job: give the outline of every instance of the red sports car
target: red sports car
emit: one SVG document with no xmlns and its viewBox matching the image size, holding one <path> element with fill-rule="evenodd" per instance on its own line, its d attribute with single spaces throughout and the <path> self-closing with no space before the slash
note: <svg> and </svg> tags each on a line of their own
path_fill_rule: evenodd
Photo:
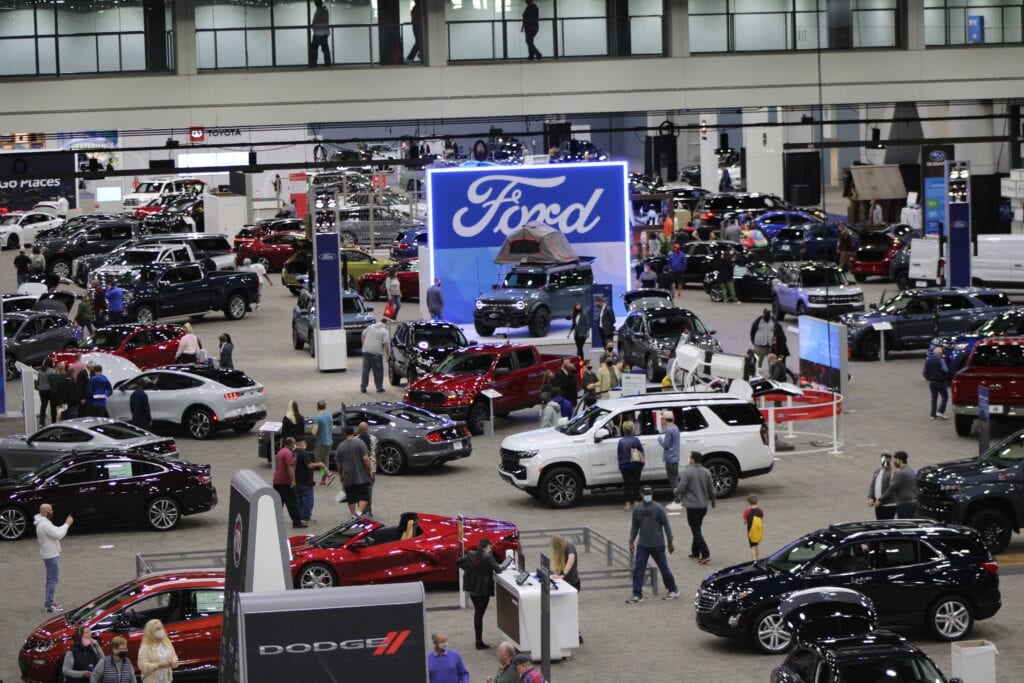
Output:
<svg viewBox="0 0 1024 683">
<path fill-rule="evenodd" d="M 179 666 L 174 672 L 175 679 L 193 674 L 209 674 L 218 668 L 224 593 L 224 572 L 174 571 L 148 575 L 125 583 L 79 607 L 50 618 L 28 636 L 18 655 L 21 679 L 29 683 L 52 683 L 63 679 L 61 673 L 64 656 L 70 647 L 75 629 L 78 625 L 91 627 L 94 639 L 101 642 L 104 652 L 109 653 L 110 638 L 120 634 L 128 641 L 128 660 L 135 664 L 145 623 L 154 617 L 162 621 L 179 657 Z"/>
<path fill-rule="evenodd" d="M 248 258 L 254 263 L 261 263 L 269 271 L 282 269 L 285 263 L 297 249 L 309 244 L 309 240 L 303 232 L 280 232 L 256 238 L 247 244 L 243 244 L 238 251 L 237 262 L 240 266 Z"/>
<path fill-rule="evenodd" d="M 403 513 L 396 526 L 386 526 L 373 518 L 355 518 L 317 536 L 297 536 L 289 539 L 292 554 L 291 571 L 296 587 L 309 588 L 410 581 L 421 581 L 427 584 L 452 584 L 457 583 L 458 531 L 456 518 L 422 513 Z M 484 518 L 464 518 L 464 549 L 474 549 L 482 538 L 488 538 L 494 546 L 495 558 L 503 559 L 507 550 L 520 550 L 518 528 L 509 522 Z"/>
<path fill-rule="evenodd" d="M 406 259 L 398 262 L 397 266 L 401 295 L 403 299 L 418 299 L 420 295 L 419 278 L 419 259 Z M 385 282 L 387 277 L 387 271 L 382 270 L 368 273 L 360 278 L 357 283 L 360 292 L 365 300 L 382 300 L 386 298 Z"/>
<path fill-rule="evenodd" d="M 177 325 L 118 324 L 97 329 L 91 337 L 81 342 L 78 347 L 70 350 L 51 353 L 50 358 L 55 363 L 60 362 L 69 363 L 74 362 L 76 352 L 89 353 L 93 352 L 108 353 L 126 358 L 143 370 L 174 364 L 179 341 L 185 334 L 185 330 Z"/>
</svg>

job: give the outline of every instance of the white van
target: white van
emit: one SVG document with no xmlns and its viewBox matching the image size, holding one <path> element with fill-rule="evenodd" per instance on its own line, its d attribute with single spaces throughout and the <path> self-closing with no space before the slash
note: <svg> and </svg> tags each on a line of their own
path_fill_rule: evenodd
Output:
<svg viewBox="0 0 1024 683">
<path fill-rule="evenodd" d="M 122 203 L 124 209 L 131 210 L 147 204 L 151 201 L 163 195 L 184 193 L 193 194 L 202 194 L 206 182 L 196 178 L 186 178 L 175 176 L 156 177 L 141 181 L 137 187 L 130 193 L 124 196 Z"/>
<path fill-rule="evenodd" d="M 975 286 L 984 286 L 1002 289 L 1024 289 L 1024 235 L 978 235 L 971 260 L 971 283 Z M 934 237 L 912 239 L 910 253 L 909 280 L 917 287 L 938 285 L 945 282 L 945 258 L 940 258 L 938 238 Z"/>
</svg>

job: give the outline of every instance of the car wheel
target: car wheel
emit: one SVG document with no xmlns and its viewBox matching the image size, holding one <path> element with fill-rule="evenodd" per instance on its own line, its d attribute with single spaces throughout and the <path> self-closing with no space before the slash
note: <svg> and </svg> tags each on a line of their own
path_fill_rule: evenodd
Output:
<svg viewBox="0 0 1024 683">
<path fill-rule="evenodd" d="M 296 586 L 300 589 L 311 589 L 328 588 L 333 587 L 338 583 L 334 572 L 327 564 L 317 562 L 306 566 L 301 569 L 296 580 Z"/>
<path fill-rule="evenodd" d="M 237 433 L 243 433 L 251 431 L 255 426 L 256 422 L 245 422 L 232 427 L 233 431 Z"/>
<path fill-rule="evenodd" d="M 391 443 L 381 444 L 377 459 L 377 466 L 379 471 L 388 475 L 398 475 L 405 471 L 407 464 L 404 452 L 397 444 Z"/>
<path fill-rule="evenodd" d="M 764 610 L 755 617 L 752 623 L 752 635 L 754 644 L 760 652 L 767 654 L 779 654 L 788 650 L 792 643 L 792 636 L 787 628 L 777 607 L 773 607 Z"/>
<path fill-rule="evenodd" d="M 796 315 L 799 317 L 806 315 L 806 306 L 803 301 L 799 301 L 797 305 L 796 310 Z"/>
<path fill-rule="evenodd" d="M 708 290 L 708 294 L 711 301 L 716 302 L 720 302 L 724 299 L 724 294 L 723 289 L 721 284 L 716 283 L 711 285 Z"/>
<path fill-rule="evenodd" d="M 648 355 L 645 360 L 644 368 L 647 381 L 651 383 L 659 382 L 664 374 L 663 370 L 658 366 L 657 359 L 652 355 Z"/>
<path fill-rule="evenodd" d="M 189 434 L 193 439 L 202 440 L 210 438 L 213 433 L 213 414 L 207 409 L 203 407 L 195 407 L 190 410 L 185 419 L 186 428 Z"/>
<path fill-rule="evenodd" d="M 11 234 L 8 239 L 6 246 L 9 249 L 16 249 L 20 246 L 20 242 L 19 237 L 15 234 Z"/>
<path fill-rule="evenodd" d="M 544 504 L 552 508 L 561 509 L 572 507 L 578 504 L 583 488 L 584 483 L 580 474 L 576 471 L 567 467 L 557 467 L 546 472 L 541 480 L 539 495 Z"/>
<path fill-rule="evenodd" d="M 785 312 L 781 308 L 779 301 L 777 297 L 773 297 L 771 307 L 772 305 L 772 316 L 776 321 L 780 321 L 784 320 L 785 316 Z"/>
<path fill-rule="evenodd" d="M 868 332 L 863 337 L 859 345 L 859 355 L 866 360 L 874 361 L 879 359 L 881 350 L 881 343 L 879 334 L 876 332 Z"/>
<path fill-rule="evenodd" d="M 308 349 L 308 353 L 311 358 L 315 358 L 315 350 L 313 330 L 310 330 L 310 335 L 306 341 Z"/>
<path fill-rule="evenodd" d="M 140 305 L 135 310 L 135 321 L 141 324 L 152 324 L 157 319 L 153 307 L 149 305 Z"/>
<path fill-rule="evenodd" d="M 478 322 L 474 321 L 474 327 L 477 335 L 485 337 L 493 335 L 495 328 L 491 326 Z"/>
<path fill-rule="evenodd" d="M 6 381 L 14 381 L 18 375 L 15 358 L 8 353 L 5 358 L 5 367 L 4 369 Z"/>
<path fill-rule="evenodd" d="M 550 329 L 550 312 L 545 308 L 539 308 L 533 315 L 530 320 L 529 327 L 530 334 L 535 337 L 546 337 Z"/>
<path fill-rule="evenodd" d="M 272 271 L 272 263 L 270 259 L 264 256 L 256 258 L 256 263 L 261 264 L 268 273 Z"/>
<path fill-rule="evenodd" d="M 401 376 L 397 372 L 397 370 L 394 365 L 393 361 L 388 363 L 388 379 L 390 384 L 397 387 L 401 385 Z"/>
<path fill-rule="evenodd" d="M 867 276 L 861 273 L 857 273 L 855 272 L 854 271 L 853 276 L 856 282 L 861 283 L 859 282 L 864 282 L 867 278 Z"/>
<path fill-rule="evenodd" d="M 7 541 L 17 540 L 21 538 L 26 534 L 28 527 L 28 515 L 17 507 L 7 507 L 0 510 L 0 539 Z"/>
<path fill-rule="evenodd" d="M 1002 511 L 994 508 L 986 508 L 973 513 L 967 520 L 967 524 L 978 531 L 986 548 L 994 554 L 1002 552 L 1009 544 L 1012 533 L 1010 521 Z"/>
<path fill-rule="evenodd" d="M 304 347 L 304 343 L 298 335 L 297 331 L 293 325 L 292 330 L 292 339 L 293 349 L 300 350 Z"/>
<path fill-rule="evenodd" d="M 467 422 L 472 435 L 477 436 L 484 434 L 485 424 L 489 417 L 489 409 L 487 403 L 483 401 L 477 401 L 471 407 L 468 415 Z"/>
<path fill-rule="evenodd" d="M 361 286 L 361 293 L 364 299 L 368 301 L 373 300 L 378 300 L 380 290 L 371 282 L 367 282 Z"/>
<path fill-rule="evenodd" d="M 229 320 L 239 320 L 245 317 L 246 311 L 246 300 L 244 296 L 236 293 L 229 297 L 224 311 L 225 317 Z"/>
<path fill-rule="evenodd" d="M 176 527 L 180 520 L 181 516 L 180 507 L 174 499 L 164 496 L 153 499 L 146 507 L 146 521 L 149 527 L 156 531 L 167 531 Z"/>
<path fill-rule="evenodd" d="M 905 269 L 899 269 L 895 275 L 895 282 L 899 290 L 902 291 L 910 288 L 909 270 Z"/>
<path fill-rule="evenodd" d="M 735 467 L 730 461 L 725 458 L 719 457 L 712 457 L 703 462 L 704 466 L 710 472 L 712 479 L 716 498 L 725 498 L 730 496 L 735 491 L 738 481 L 738 475 Z"/>
<path fill-rule="evenodd" d="M 973 616 L 969 602 L 957 596 L 947 596 L 940 599 L 933 604 L 929 611 L 927 626 L 936 638 L 943 641 L 953 641 L 964 637 L 970 632 L 973 626 Z"/>
<path fill-rule="evenodd" d="M 64 259 L 60 259 L 53 262 L 50 267 L 51 274 L 57 277 L 64 279 L 70 278 L 72 269 L 71 263 Z"/>
<path fill-rule="evenodd" d="M 974 417 L 970 415 L 964 415 L 956 414 L 954 417 L 954 423 L 956 434 L 961 437 L 966 437 L 970 435 L 973 427 Z"/>
</svg>

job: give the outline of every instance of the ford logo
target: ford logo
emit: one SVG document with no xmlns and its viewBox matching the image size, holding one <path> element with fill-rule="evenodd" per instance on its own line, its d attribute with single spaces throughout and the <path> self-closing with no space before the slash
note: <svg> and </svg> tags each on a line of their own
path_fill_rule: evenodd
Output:
<svg viewBox="0 0 1024 683">
<path fill-rule="evenodd" d="M 929 160 L 937 162 L 941 162 L 946 160 L 946 153 L 942 150 L 934 150 L 928 153 Z"/>
<path fill-rule="evenodd" d="M 319 260 L 326 261 L 332 261 L 337 260 L 338 254 L 331 251 L 327 251 L 329 252 L 324 252 L 319 255 Z"/>
</svg>

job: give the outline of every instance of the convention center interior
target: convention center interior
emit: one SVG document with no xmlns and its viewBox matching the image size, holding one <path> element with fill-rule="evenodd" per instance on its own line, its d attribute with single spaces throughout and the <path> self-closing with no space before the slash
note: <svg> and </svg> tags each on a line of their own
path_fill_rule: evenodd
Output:
<svg viewBox="0 0 1024 683">
<path fill-rule="evenodd" d="M 1024 0 L 0 0 L 0 643 L 0 683 L 281 683 L 580 683 L 599 680 L 665 683 L 1018 683 L 1024 680 L 1024 539 Z"/>
</svg>

